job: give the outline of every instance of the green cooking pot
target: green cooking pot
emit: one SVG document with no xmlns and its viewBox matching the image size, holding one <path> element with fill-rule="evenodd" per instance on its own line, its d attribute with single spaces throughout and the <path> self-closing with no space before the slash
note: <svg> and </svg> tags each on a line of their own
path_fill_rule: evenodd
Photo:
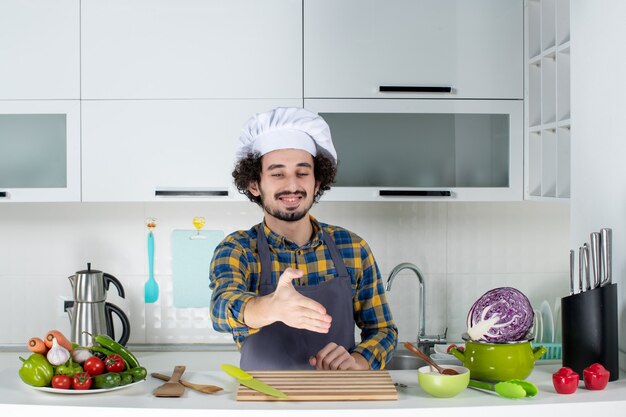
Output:
<svg viewBox="0 0 626 417">
<path fill-rule="evenodd" d="M 465 350 L 461 351 L 456 347 L 452 347 L 449 352 L 461 361 L 465 367 L 469 369 L 471 378 L 481 380 L 500 380 L 523 379 L 527 378 L 531 373 L 534 367 L 534 362 L 543 356 L 547 349 L 543 346 L 539 346 L 533 349 L 529 341 L 510 343 L 500 343 L 500 344 L 469 341 L 465 343 Z"/>
</svg>

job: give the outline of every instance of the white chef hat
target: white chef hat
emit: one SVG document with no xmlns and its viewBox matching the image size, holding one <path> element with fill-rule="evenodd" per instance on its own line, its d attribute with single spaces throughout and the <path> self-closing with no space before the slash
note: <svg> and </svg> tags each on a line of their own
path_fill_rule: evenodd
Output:
<svg viewBox="0 0 626 417">
<path fill-rule="evenodd" d="M 237 160 L 244 159 L 250 152 L 257 152 L 263 155 L 274 150 L 285 149 L 302 149 L 315 156 L 320 153 L 329 158 L 336 164 L 337 160 L 337 154 L 332 142 L 329 125 L 320 116 L 303 108 L 291 107 L 279 107 L 270 111 L 254 115 L 243 125 L 237 152 Z"/>
</svg>

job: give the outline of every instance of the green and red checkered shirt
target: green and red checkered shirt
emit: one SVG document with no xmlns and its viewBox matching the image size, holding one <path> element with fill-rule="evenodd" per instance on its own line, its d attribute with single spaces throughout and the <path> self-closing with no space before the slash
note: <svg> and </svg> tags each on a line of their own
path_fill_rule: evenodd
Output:
<svg viewBox="0 0 626 417">
<path fill-rule="evenodd" d="M 261 267 L 257 247 L 257 234 L 260 227 L 264 227 L 270 250 L 272 265 L 272 280 L 275 284 L 283 271 L 288 267 L 304 270 L 304 277 L 294 280 L 294 285 L 313 286 L 335 277 L 336 271 L 330 253 L 322 238 L 322 229 L 333 238 L 351 278 L 352 287 L 354 319 L 361 332 L 361 340 L 353 351 L 362 354 L 368 361 L 372 369 L 380 369 L 387 363 L 397 343 L 397 328 L 394 323 L 387 303 L 381 274 L 369 247 L 363 239 L 346 229 L 321 223 L 310 216 L 314 231 L 313 239 L 302 247 L 271 231 L 264 223 L 256 225 L 249 230 L 235 232 L 226 237 L 216 248 L 211 265 L 210 286 L 212 291 L 211 314 L 214 328 L 219 331 L 232 333 L 235 342 L 240 347 L 247 336 L 258 331 L 245 325 L 243 315 L 247 301 L 258 295 L 261 275 Z"/>
</svg>

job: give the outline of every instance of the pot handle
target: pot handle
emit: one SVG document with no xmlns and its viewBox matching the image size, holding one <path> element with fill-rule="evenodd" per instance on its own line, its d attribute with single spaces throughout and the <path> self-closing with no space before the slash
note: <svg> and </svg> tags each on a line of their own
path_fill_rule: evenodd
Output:
<svg viewBox="0 0 626 417">
<path fill-rule="evenodd" d="M 120 319 L 122 323 L 122 334 L 118 342 L 120 344 L 125 346 L 129 338 L 130 334 L 130 323 L 128 318 L 121 309 L 117 306 L 113 304 L 107 302 L 105 305 L 105 317 L 107 330 L 107 334 L 113 339 L 115 339 L 115 335 L 112 314 L 115 313 Z"/>
<path fill-rule="evenodd" d="M 541 345 L 542 346 L 538 346 L 533 349 L 533 355 L 535 360 L 539 360 L 547 351 L 547 349 L 545 346 Z"/>
<path fill-rule="evenodd" d="M 464 352 L 460 350 L 459 350 L 457 346 L 451 346 L 451 347 L 448 352 L 454 356 L 462 362 L 466 361 L 465 360 Z"/>
</svg>

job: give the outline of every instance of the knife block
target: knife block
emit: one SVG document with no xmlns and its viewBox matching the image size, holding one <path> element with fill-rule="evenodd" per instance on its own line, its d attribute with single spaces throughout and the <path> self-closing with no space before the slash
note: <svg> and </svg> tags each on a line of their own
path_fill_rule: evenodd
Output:
<svg viewBox="0 0 626 417">
<path fill-rule="evenodd" d="M 582 380 L 584 369 L 594 363 L 601 363 L 610 373 L 610 381 L 617 380 L 619 376 L 618 349 L 618 320 L 617 297 L 617 284 L 612 284 L 561 298 L 562 338 L 562 357 L 563 366 L 568 367 L 577 372 Z"/>
</svg>

